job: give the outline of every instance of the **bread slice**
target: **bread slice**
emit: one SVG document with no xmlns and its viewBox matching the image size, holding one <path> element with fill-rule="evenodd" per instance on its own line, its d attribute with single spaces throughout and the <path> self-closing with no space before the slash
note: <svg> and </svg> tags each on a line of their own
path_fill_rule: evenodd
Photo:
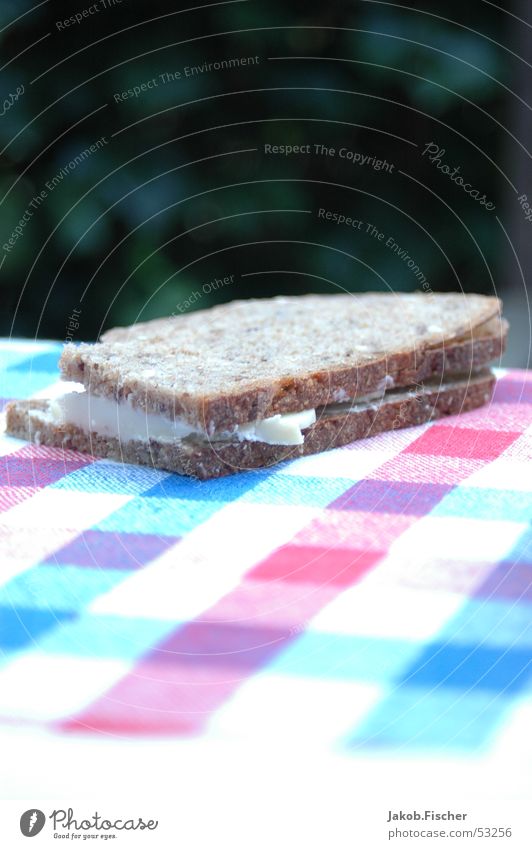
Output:
<svg viewBox="0 0 532 849">
<path fill-rule="evenodd" d="M 65 379 L 80 382 L 97 395 L 125 401 L 140 409 L 182 419 L 209 434 L 282 413 L 309 409 L 366 394 L 384 385 L 405 386 L 446 370 L 466 370 L 501 354 L 507 327 L 499 320 L 501 305 L 497 298 L 462 294 L 368 294 L 352 295 L 313 295 L 233 302 L 211 309 L 111 330 L 97 344 L 67 345 L 59 363 Z"/>
<path fill-rule="evenodd" d="M 16 401 L 7 406 L 7 424 L 9 433 L 24 439 L 30 439 L 40 444 L 75 449 L 101 457 L 115 458 L 127 462 L 147 465 L 203 479 L 218 477 L 243 470 L 267 467 L 278 462 L 334 448 L 380 432 L 416 425 L 448 415 L 460 413 L 481 406 L 490 400 L 495 379 L 490 371 L 482 371 L 472 376 L 466 376 L 441 383 L 437 380 L 427 381 L 426 385 L 390 391 L 379 401 L 356 404 L 349 410 L 342 403 L 318 410 L 316 423 L 306 430 L 304 444 L 291 447 L 233 440 L 216 441 L 191 437 L 172 443 L 131 441 L 121 442 L 117 439 L 87 433 L 73 426 L 58 428 L 48 418 L 50 402 L 42 400 Z"/>
</svg>

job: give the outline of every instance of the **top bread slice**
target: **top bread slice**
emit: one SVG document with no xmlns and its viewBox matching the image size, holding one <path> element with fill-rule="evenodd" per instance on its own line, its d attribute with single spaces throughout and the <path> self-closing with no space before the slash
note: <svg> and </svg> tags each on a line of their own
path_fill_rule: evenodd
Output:
<svg viewBox="0 0 532 849">
<path fill-rule="evenodd" d="M 443 370 L 465 370 L 482 365 L 502 352 L 506 327 L 500 320 L 501 302 L 495 297 L 458 294 L 367 294 L 351 295 L 313 295 L 237 301 L 205 310 L 107 331 L 98 344 L 67 345 L 59 363 L 64 378 L 82 383 L 96 394 L 130 402 L 133 406 L 171 416 L 177 415 L 210 433 L 274 415 L 321 406 L 391 386 L 405 386 Z"/>
</svg>

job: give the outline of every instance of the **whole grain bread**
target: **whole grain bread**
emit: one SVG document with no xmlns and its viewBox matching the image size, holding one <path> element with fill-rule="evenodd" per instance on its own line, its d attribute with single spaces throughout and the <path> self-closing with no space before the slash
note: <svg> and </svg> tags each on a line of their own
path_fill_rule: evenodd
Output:
<svg viewBox="0 0 532 849">
<path fill-rule="evenodd" d="M 128 441 L 86 433 L 74 426 L 59 428 L 47 420 L 49 401 L 37 400 L 11 402 L 7 408 L 7 424 L 9 433 L 24 439 L 30 439 L 40 444 L 78 450 L 92 455 L 155 467 L 203 479 L 214 478 L 244 470 L 266 467 L 282 461 L 331 449 L 381 432 L 420 424 L 452 414 L 457 414 L 481 406 L 490 400 L 495 379 L 491 372 L 485 371 L 474 376 L 441 384 L 433 380 L 424 387 L 389 392 L 380 403 L 360 405 L 360 409 L 349 412 L 318 410 L 317 423 L 305 430 L 305 439 L 303 445 L 287 447 L 256 442 L 215 441 L 190 437 L 175 443 Z"/>
<path fill-rule="evenodd" d="M 387 385 L 404 386 L 457 363 L 463 372 L 474 365 L 482 348 L 482 363 L 499 356 L 503 348 L 506 326 L 498 320 L 486 334 L 478 331 L 500 315 L 501 305 L 498 298 L 463 294 L 367 294 L 353 295 L 313 295 L 233 302 L 206 310 L 108 331 L 97 344 L 67 345 L 60 361 L 63 378 L 81 382 L 96 394 L 130 402 L 134 407 L 179 417 L 210 433 L 274 415 L 325 405 L 346 397 L 355 397 L 376 390 L 388 375 Z"/>
</svg>

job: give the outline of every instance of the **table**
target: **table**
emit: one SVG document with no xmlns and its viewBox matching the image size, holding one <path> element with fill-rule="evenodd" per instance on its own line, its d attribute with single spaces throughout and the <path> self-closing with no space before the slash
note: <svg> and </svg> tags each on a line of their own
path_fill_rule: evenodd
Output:
<svg viewBox="0 0 532 849">
<path fill-rule="evenodd" d="M 134 767 L 140 756 L 155 792 L 168 790 L 168 757 L 201 787 L 222 782 L 230 762 L 245 786 L 257 763 L 269 764 L 280 785 L 328 778 L 338 788 L 383 794 L 397 786 L 444 788 L 481 797 L 526 798 L 530 787 L 532 545 L 532 374 L 501 369 L 491 406 L 432 424 L 390 433 L 273 468 L 204 482 L 1 437 L 0 542 L 0 744 L 7 757 L 32 750 L 33 769 L 12 768 L 4 795 L 61 794 L 73 788 L 70 771 L 49 768 L 50 759 L 81 757 L 88 770 L 78 770 L 76 789 L 81 795 L 93 789 L 96 770 L 99 788 L 132 790 L 139 776 Z M 57 379 L 58 343 L 5 340 L 0 344 L 0 398 L 45 396 Z"/>
</svg>

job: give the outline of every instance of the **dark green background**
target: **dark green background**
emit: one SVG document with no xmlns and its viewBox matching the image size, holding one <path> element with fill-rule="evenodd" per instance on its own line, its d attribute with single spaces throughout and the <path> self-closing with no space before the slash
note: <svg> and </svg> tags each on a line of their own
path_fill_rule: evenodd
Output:
<svg viewBox="0 0 532 849">
<path fill-rule="evenodd" d="M 0 118 L 1 168 L 1 243 L 5 243 L 31 199 L 66 163 L 103 135 L 110 142 L 68 174 L 41 205 L 1 267 L 2 334 L 65 338 L 69 314 L 80 308 L 78 339 L 94 339 L 103 328 L 181 311 L 192 292 L 200 291 L 191 308 L 206 307 L 221 300 L 286 292 L 421 288 L 411 270 L 391 251 L 364 233 L 318 220 L 317 211 L 322 206 L 371 222 L 403 247 L 423 271 L 432 289 L 499 293 L 518 314 L 525 310 L 525 290 L 501 224 L 517 242 L 523 218 L 505 173 L 526 193 L 530 159 L 518 142 L 524 106 L 517 92 L 526 90 L 530 72 L 514 55 L 524 26 L 489 3 L 429 3 L 424 12 L 375 2 L 318 3 L 250 2 L 220 4 L 201 9 L 201 4 L 137 3 L 127 0 L 60 31 L 56 22 L 90 6 L 91 2 L 34 4 L 12 0 L 0 6 L 3 98 L 23 83 L 26 93 Z M 264 156 L 264 143 L 342 146 L 394 162 L 393 175 L 333 158 Z M 184 66 L 257 54 L 259 65 L 210 73 L 162 85 L 118 104 L 112 95 Z M 496 204 L 496 212 L 487 212 L 420 155 L 430 140 L 446 149 L 445 160 Z M 204 282 L 233 274 L 235 283 L 204 293 Z M 528 340 L 523 339 L 518 359 L 524 361 Z M 310 210 L 310 214 L 282 210 Z"/>
</svg>

